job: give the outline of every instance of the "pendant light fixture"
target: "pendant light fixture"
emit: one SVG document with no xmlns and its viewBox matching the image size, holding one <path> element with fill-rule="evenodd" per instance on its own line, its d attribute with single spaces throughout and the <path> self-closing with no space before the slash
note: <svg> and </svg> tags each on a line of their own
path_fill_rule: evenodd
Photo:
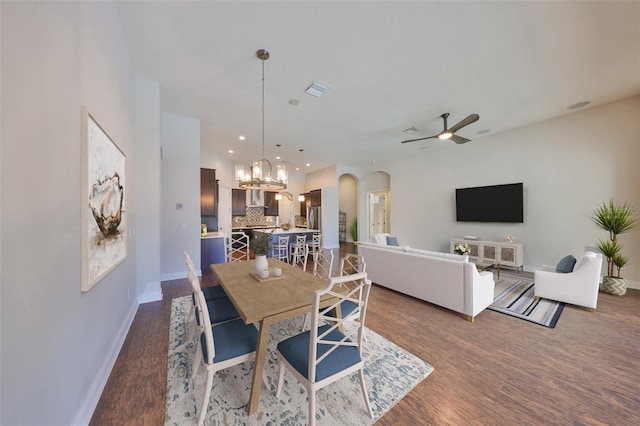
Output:
<svg viewBox="0 0 640 426">
<path fill-rule="evenodd" d="M 235 171 L 236 177 L 240 188 L 258 190 L 281 190 L 286 188 L 288 177 L 285 164 L 276 165 L 276 176 L 272 176 L 273 169 L 270 161 L 265 158 L 264 118 L 265 103 L 264 98 L 264 63 L 269 57 L 269 52 L 264 49 L 261 49 L 256 52 L 256 56 L 262 61 L 262 156 L 260 160 L 253 162 L 252 167 L 245 168 L 243 165 L 235 165 Z"/>
</svg>

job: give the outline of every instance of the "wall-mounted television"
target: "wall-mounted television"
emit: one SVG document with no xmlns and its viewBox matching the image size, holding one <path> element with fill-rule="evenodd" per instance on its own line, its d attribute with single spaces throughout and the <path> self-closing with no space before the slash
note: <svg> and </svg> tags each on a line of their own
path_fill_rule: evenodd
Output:
<svg viewBox="0 0 640 426">
<path fill-rule="evenodd" d="M 478 187 L 460 188 L 456 188 L 456 218 L 458 222 L 486 222 L 523 223 L 523 183 L 506 184 Z"/>
</svg>

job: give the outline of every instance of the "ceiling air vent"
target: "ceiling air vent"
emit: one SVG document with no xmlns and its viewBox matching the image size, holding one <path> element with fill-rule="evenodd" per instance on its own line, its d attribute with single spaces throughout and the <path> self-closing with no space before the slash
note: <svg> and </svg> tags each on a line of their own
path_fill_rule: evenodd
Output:
<svg viewBox="0 0 640 426">
<path fill-rule="evenodd" d="M 320 97 L 324 92 L 330 88 L 329 86 L 323 83 L 314 80 L 310 86 L 306 89 L 306 93 L 310 94 L 316 97 Z"/>
</svg>

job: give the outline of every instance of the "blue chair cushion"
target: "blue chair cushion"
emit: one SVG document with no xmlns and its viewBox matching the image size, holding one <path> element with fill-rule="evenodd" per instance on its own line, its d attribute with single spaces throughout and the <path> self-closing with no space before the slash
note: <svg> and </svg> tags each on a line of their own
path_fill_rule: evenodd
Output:
<svg viewBox="0 0 640 426">
<path fill-rule="evenodd" d="M 308 379 L 309 348 L 310 340 L 310 330 L 297 335 L 280 342 L 277 346 L 278 352 L 302 375 Z M 360 354 L 355 346 L 340 346 L 316 366 L 316 381 L 320 381 L 362 361 Z M 344 338 L 344 334 L 336 329 L 327 335 L 324 339 L 329 340 L 338 341 Z M 317 357 L 319 357 L 329 350 L 331 345 L 319 344 L 317 351 Z M 321 333 L 330 328 L 330 324 L 319 327 Z"/>
<path fill-rule="evenodd" d="M 356 310 L 357 306 L 356 304 L 350 301 L 346 300 L 345 300 L 340 303 L 342 317 L 345 318 L 352 314 L 355 310 Z M 335 309 L 330 311 L 326 314 L 329 316 L 336 317 L 335 310 Z"/>
<path fill-rule="evenodd" d="M 222 286 L 218 285 L 210 287 L 206 287 L 202 289 L 206 301 L 223 298 L 228 298 L 228 296 L 224 290 Z"/>
<path fill-rule="evenodd" d="M 560 260 L 556 267 L 556 272 L 561 273 L 568 273 L 572 272 L 576 262 L 576 258 L 572 255 L 568 255 L 566 256 Z"/>
<path fill-rule="evenodd" d="M 392 246 L 399 246 L 399 244 L 396 236 L 387 236 L 387 245 Z"/>
<path fill-rule="evenodd" d="M 241 317 L 240 315 L 229 298 L 223 299 L 215 299 L 207 301 L 207 305 L 209 312 L 211 323 L 216 323 L 233 319 Z"/>
<path fill-rule="evenodd" d="M 214 363 L 220 362 L 253 352 L 256 350 L 258 335 L 258 330 L 252 324 L 246 325 L 241 319 L 218 325 L 212 327 L 215 352 Z M 200 338 L 204 360 L 208 360 L 208 353 L 206 343 L 205 333 L 202 332 Z"/>
</svg>

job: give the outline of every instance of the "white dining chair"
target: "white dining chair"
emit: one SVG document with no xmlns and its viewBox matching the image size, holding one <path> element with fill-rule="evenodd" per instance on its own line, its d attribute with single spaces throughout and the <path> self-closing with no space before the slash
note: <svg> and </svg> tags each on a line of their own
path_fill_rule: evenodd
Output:
<svg viewBox="0 0 640 426">
<path fill-rule="evenodd" d="M 361 355 L 366 309 L 371 283 L 367 278 L 366 273 L 331 278 L 326 287 L 316 291 L 314 295 L 311 316 L 311 329 L 282 341 L 277 346 L 280 365 L 276 397 L 280 397 L 283 388 L 285 371 L 289 371 L 307 390 L 309 404 L 309 425 L 315 425 L 315 393 L 329 384 L 358 372 L 366 409 L 370 417 L 374 417 L 368 397 L 364 377 L 364 362 Z M 336 318 L 326 315 L 344 301 L 350 301 L 357 306 L 357 321 L 352 318 Z M 321 297 L 327 294 L 336 298 L 335 304 L 321 309 Z M 342 284 L 346 286 L 350 281 L 350 290 L 347 295 L 334 289 Z M 320 321 L 326 321 L 324 325 L 320 326 Z M 344 409 L 354 408 L 350 406 Z"/>
<path fill-rule="evenodd" d="M 197 425 L 202 425 L 206 415 L 215 373 L 220 370 L 249 361 L 255 360 L 255 353 L 258 337 L 258 331 L 254 325 L 245 323 L 240 319 L 229 321 L 214 327 L 207 323 L 207 319 L 215 313 L 209 310 L 209 305 L 204 298 L 202 292 L 198 292 L 196 298 L 202 331 L 199 340 L 199 345 L 200 350 L 196 352 L 196 358 L 194 362 L 194 368 L 193 377 L 196 377 L 201 361 L 206 365 L 207 378 L 204 396 L 201 406 Z M 230 375 L 227 379 L 233 379 Z"/>
</svg>

